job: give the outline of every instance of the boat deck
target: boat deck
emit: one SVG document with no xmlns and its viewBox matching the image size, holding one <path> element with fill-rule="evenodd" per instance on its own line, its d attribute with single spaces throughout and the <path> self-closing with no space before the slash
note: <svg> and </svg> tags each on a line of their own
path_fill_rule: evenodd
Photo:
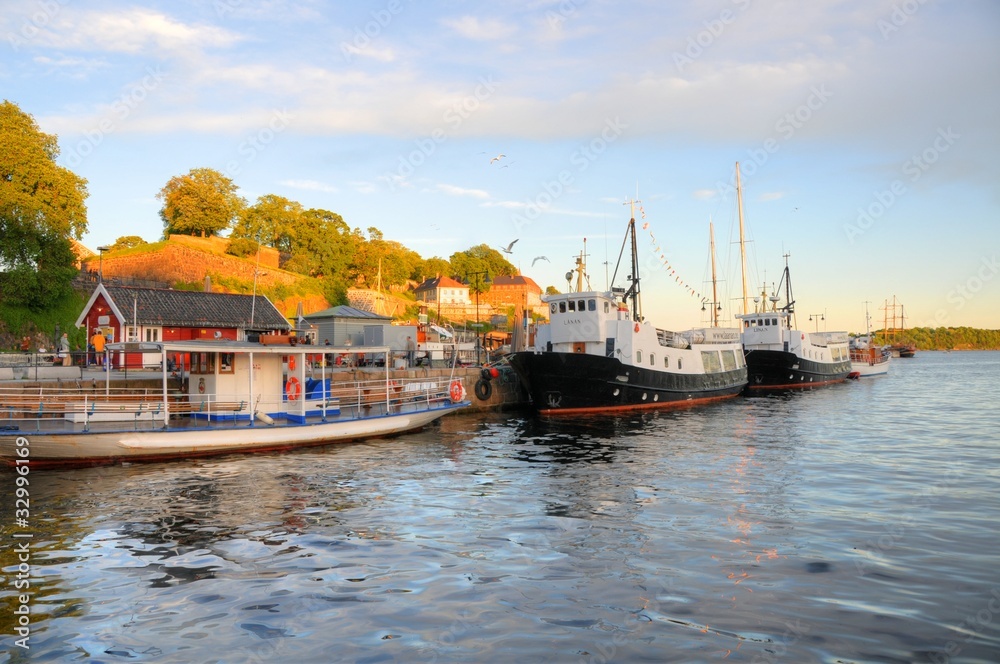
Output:
<svg viewBox="0 0 1000 664">
<path fill-rule="evenodd" d="M 305 401 L 283 401 L 284 410 L 258 409 L 251 406 L 249 400 L 226 396 L 194 403 L 179 395 L 150 392 L 121 392 L 106 394 L 68 390 L 52 390 L 35 393 L 0 391 L 0 434 L 91 434 L 105 432 L 180 431 L 210 430 L 261 427 L 283 427 L 306 426 L 324 423 L 353 421 L 446 408 L 454 402 L 452 387 L 456 380 L 438 378 L 388 382 L 378 381 L 336 384 Z"/>
</svg>

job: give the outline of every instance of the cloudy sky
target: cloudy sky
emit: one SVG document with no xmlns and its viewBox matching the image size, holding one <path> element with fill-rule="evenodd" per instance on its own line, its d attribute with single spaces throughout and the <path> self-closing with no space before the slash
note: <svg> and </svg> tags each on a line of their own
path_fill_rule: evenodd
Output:
<svg viewBox="0 0 1000 664">
<path fill-rule="evenodd" d="M 818 329 L 864 330 L 865 301 L 880 326 L 884 301 L 894 296 L 906 306 L 907 325 L 964 325 L 1000 329 L 1000 122 L 1000 4 L 992 0 L 812 0 L 694 0 L 681 3 L 594 0 L 302 2 L 235 0 L 152 2 L 30 0 L 5 3 L 0 18 L 0 95 L 33 116 L 44 131 L 60 136 L 61 163 L 89 180 L 87 245 L 95 247 L 127 234 L 153 241 L 163 234 L 156 194 L 170 178 L 204 166 L 231 176 L 249 202 L 270 193 L 340 213 L 352 227 L 374 227 L 426 257 L 445 256 L 483 242 L 498 248 L 518 239 L 511 260 L 541 285 L 566 289 L 565 273 L 586 244 L 592 287 L 604 290 L 614 269 L 629 213 L 626 201 L 638 198 L 645 314 L 660 327 L 682 328 L 702 322 L 701 298 L 710 297 L 709 221 L 714 222 L 720 298 L 728 316 L 741 299 L 734 172 L 741 165 L 751 285 L 777 282 L 788 253 L 800 326 L 813 329 L 809 314 L 826 314 Z"/>
</svg>

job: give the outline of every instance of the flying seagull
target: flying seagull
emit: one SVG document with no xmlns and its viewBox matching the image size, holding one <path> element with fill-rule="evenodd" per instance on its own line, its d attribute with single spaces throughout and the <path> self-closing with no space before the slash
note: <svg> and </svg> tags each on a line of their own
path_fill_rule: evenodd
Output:
<svg viewBox="0 0 1000 664">
<path fill-rule="evenodd" d="M 500 248 L 503 252 L 508 254 L 512 254 L 512 248 L 514 244 L 519 240 L 517 239 L 516 239 L 510 243 L 506 248 Z"/>
<path fill-rule="evenodd" d="M 505 155 L 503 154 L 499 154 L 499 155 L 495 157 L 490 160 L 490 164 L 496 162 L 505 157 Z"/>
<path fill-rule="evenodd" d="M 542 260 L 549 262 L 548 258 L 544 256 L 538 256 L 533 259 L 532 263 L 532 267 L 534 266 L 537 261 Z"/>
</svg>

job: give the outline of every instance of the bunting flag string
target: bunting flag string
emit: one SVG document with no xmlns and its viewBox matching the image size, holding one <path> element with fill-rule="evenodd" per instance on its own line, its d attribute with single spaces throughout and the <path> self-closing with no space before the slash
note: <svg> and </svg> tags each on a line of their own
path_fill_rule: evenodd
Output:
<svg viewBox="0 0 1000 664">
<path fill-rule="evenodd" d="M 694 288 L 682 279 L 680 275 L 676 273 L 676 269 L 672 266 L 664 253 L 661 253 L 661 246 L 657 241 L 648 221 L 642 224 L 642 229 L 648 232 L 652 249 L 654 255 L 659 254 L 659 259 L 664 270 L 669 272 L 669 276 L 674 276 L 677 284 L 681 286 L 693 297 L 701 298 L 701 294 Z M 645 214 L 644 209 L 640 206 L 641 219 L 645 219 Z"/>
</svg>

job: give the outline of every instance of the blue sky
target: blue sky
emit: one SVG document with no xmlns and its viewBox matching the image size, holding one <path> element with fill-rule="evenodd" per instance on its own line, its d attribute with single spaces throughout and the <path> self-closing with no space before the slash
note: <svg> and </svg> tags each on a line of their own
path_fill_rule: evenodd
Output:
<svg viewBox="0 0 1000 664">
<path fill-rule="evenodd" d="M 11 100 L 61 141 L 60 162 L 89 180 L 87 246 L 95 247 L 129 234 L 156 241 L 163 233 L 155 195 L 170 178 L 204 166 L 229 174 L 249 202 L 268 193 L 337 212 L 353 227 L 374 227 L 426 257 L 445 256 L 483 242 L 498 248 L 518 238 L 511 260 L 541 285 L 566 289 L 565 274 L 586 240 L 592 286 L 606 288 L 606 262 L 614 264 L 628 217 L 627 199 L 639 197 L 648 227 L 640 232 L 645 315 L 660 327 L 683 328 L 703 322 L 699 295 L 710 297 L 709 220 L 715 225 L 720 298 L 729 317 L 740 299 L 733 165 L 741 163 L 752 284 L 777 281 L 788 252 L 800 327 L 814 329 L 808 314 L 826 314 L 818 329 L 863 330 L 866 300 L 878 324 L 883 301 L 894 296 L 906 306 L 907 325 L 1000 327 L 1000 122 L 1000 4 L 987 0 L 952 3 L 934 0 L 694 1 L 679 3 L 601 0 L 302 2 L 232 0 L 148 2 L 42 0 L 6 3 L 0 19 L 0 97 Z"/>
</svg>

